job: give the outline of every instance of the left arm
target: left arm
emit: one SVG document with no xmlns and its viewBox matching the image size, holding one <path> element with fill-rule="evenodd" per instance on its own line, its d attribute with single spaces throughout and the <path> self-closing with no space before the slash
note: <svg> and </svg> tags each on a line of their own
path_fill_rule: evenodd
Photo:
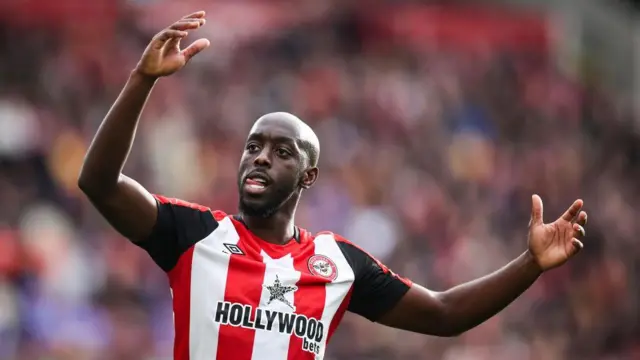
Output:
<svg viewBox="0 0 640 360">
<path fill-rule="evenodd" d="M 542 200 L 534 194 L 528 238 L 529 250 L 501 269 L 487 276 L 452 288 L 443 292 L 434 292 L 400 278 L 370 256 L 365 256 L 364 252 L 345 251 L 353 259 L 365 259 L 353 262 L 358 274 L 354 288 L 350 310 L 365 316 L 371 320 L 393 327 L 424 334 L 439 336 L 455 336 L 473 328 L 487 320 L 506 307 L 528 289 L 542 273 L 562 264 L 579 251 L 583 246 L 579 239 L 585 236 L 584 227 L 588 215 L 582 211 L 583 202 L 579 199 L 555 222 L 545 225 L 542 220 Z"/>
<path fill-rule="evenodd" d="M 385 325 L 419 333 L 438 336 L 456 336 L 479 325 L 499 312 L 506 307 L 532 285 L 542 272 L 540 268 L 530 254 L 526 252 L 501 269 L 491 274 L 481 278 L 452 288 L 443 292 L 434 292 L 414 284 L 404 297 L 388 312 L 381 317 L 378 322 Z"/>
</svg>

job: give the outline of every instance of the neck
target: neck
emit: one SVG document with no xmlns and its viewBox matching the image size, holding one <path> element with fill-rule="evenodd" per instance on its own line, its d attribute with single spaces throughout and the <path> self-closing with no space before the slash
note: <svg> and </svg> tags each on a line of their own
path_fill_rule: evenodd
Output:
<svg viewBox="0 0 640 360">
<path fill-rule="evenodd" d="M 294 216 L 290 214 L 279 211 L 268 218 L 264 218 L 249 216 L 242 214 L 240 214 L 247 228 L 256 235 L 267 242 L 280 245 L 285 244 L 293 238 L 295 233 Z"/>
</svg>

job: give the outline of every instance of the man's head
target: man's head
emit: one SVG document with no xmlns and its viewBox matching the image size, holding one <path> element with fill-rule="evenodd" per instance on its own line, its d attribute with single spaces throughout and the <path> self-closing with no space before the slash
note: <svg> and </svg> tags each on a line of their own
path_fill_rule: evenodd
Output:
<svg viewBox="0 0 640 360">
<path fill-rule="evenodd" d="M 264 115 L 256 121 L 248 136 L 240 163 L 238 175 L 240 202 L 239 206 L 242 213 L 249 216 L 264 217 L 269 217 L 274 214 L 285 205 L 294 210 L 302 190 L 311 187 L 317 179 L 318 172 L 317 165 L 319 154 L 319 140 L 311 128 L 301 120 L 292 114 L 281 112 Z"/>
</svg>

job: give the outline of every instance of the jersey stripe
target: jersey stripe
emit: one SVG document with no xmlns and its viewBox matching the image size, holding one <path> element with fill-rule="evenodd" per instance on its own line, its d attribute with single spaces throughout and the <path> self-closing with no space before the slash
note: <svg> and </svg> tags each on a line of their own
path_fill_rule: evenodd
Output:
<svg viewBox="0 0 640 360">
<path fill-rule="evenodd" d="M 329 330 L 326 342 L 329 343 L 330 340 L 338 326 L 341 322 L 344 315 L 349 305 L 350 300 L 353 287 L 350 288 L 347 294 L 343 299 L 338 309 L 329 326 Z"/>
<path fill-rule="evenodd" d="M 168 273 L 173 299 L 174 326 L 175 330 L 174 353 L 174 359 L 189 360 L 190 334 L 191 281 L 194 247 L 190 247 L 186 252 L 182 254 L 174 268 Z"/>
<path fill-rule="evenodd" d="M 298 281 L 300 274 L 294 271 L 294 261 L 290 254 L 273 260 L 264 250 L 262 253 L 263 260 L 266 266 L 264 280 L 262 285 L 260 303 L 261 308 L 284 313 L 293 313 L 295 308 L 294 299 L 295 290 L 288 291 L 284 293 L 284 298 L 286 303 L 276 299 L 271 299 L 272 292 L 268 289 L 278 281 L 281 285 L 286 287 L 295 285 Z M 256 330 L 253 349 L 252 360 L 282 360 L 287 359 L 291 337 L 288 333 L 279 332 L 277 328 L 280 324 L 277 320 L 272 331 L 266 330 Z"/>
<path fill-rule="evenodd" d="M 347 297 L 355 279 L 355 275 L 347 260 L 338 246 L 333 234 L 325 233 L 318 235 L 315 240 L 315 254 L 323 255 L 335 262 L 338 272 L 336 279 L 331 282 L 333 283 L 325 285 L 325 303 L 321 321 L 325 324 L 331 324 L 336 316 L 339 320 L 343 315 L 347 307 L 343 304 L 348 301 Z M 333 334 L 335 327 L 330 330 L 330 326 L 326 326 L 321 348 L 320 359 L 324 356 L 329 337 Z"/>
<path fill-rule="evenodd" d="M 212 211 L 214 219 L 208 215 L 209 208 L 172 199 L 157 197 L 163 220 L 154 237 L 157 241 L 147 243 L 160 245 L 143 247 L 168 274 L 173 296 L 174 324 L 176 331 L 174 354 L 175 360 L 322 360 L 327 346 L 347 309 L 373 320 L 404 295 L 410 282 L 399 277 L 370 255 L 336 234 L 325 232 L 313 236 L 302 229 L 299 241 L 291 241 L 284 245 L 272 244 L 260 239 L 246 228 L 243 223 L 219 211 Z M 355 277 L 358 272 L 359 287 L 354 287 Z M 168 256 L 164 250 L 175 253 L 175 257 Z"/>
<path fill-rule="evenodd" d="M 228 274 L 221 278 L 227 282 L 223 301 L 230 303 L 238 303 L 251 308 L 251 318 L 255 318 L 255 310 L 259 305 L 262 293 L 262 287 L 266 265 L 248 257 L 250 255 L 233 255 L 229 263 Z M 216 360 L 251 360 L 252 356 L 255 333 L 255 329 L 227 324 L 220 325 L 218 348 Z M 238 241 L 237 245 L 244 253 L 248 254 L 247 235 L 243 233 L 243 237 Z M 234 232 L 238 231 L 233 224 Z"/>
<path fill-rule="evenodd" d="M 190 314 L 191 318 L 189 330 L 190 360 L 216 360 L 215 354 L 219 343 L 219 331 L 220 325 L 214 321 L 213 315 L 215 314 L 217 303 L 224 300 L 228 270 L 232 255 L 225 249 L 224 244 L 238 244 L 239 237 L 230 219 L 226 217 L 219 222 L 219 226 L 206 238 L 194 246 L 191 272 L 190 297 Z"/>
<path fill-rule="evenodd" d="M 313 243 L 295 256 L 294 263 L 294 268 L 302 274 L 297 284 L 298 288 L 294 296 L 295 300 L 296 313 L 305 315 L 307 318 L 321 320 L 324 308 L 317 305 L 325 303 L 326 284 L 330 282 L 328 279 L 323 283 L 318 281 L 318 279 L 309 273 L 308 266 L 309 258 L 315 254 L 315 243 Z M 316 355 L 312 352 L 302 351 L 305 341 L 301 338 L 294 335 L 291 338 L 288 360 L 314 360 Z M 315 346 L 315 342 L 307 345 Z"/>
</svg>

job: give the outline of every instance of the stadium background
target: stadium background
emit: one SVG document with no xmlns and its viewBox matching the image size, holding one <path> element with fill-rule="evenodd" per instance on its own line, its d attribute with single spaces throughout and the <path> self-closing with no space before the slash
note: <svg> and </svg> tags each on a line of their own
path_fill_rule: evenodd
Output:
<svg viewBox="0 0 640 360">
<path fill-rule="evenodd" d="M 208 10 L 208 25 L 193 36 L 208 36 L 213 45 L 182 72 L 159 83 L 146 110 L 126 172 L 154 191 L 233 212 L 236 206 L 236 168 L 246 131 L 259 114 L 279 110 L 293 111 L 314 126 L 323 144 L 319 184 L 304 196 L 298 215 L 299 224 L 312 230 L 329 229 L 341 233 L 383 260 L 394 270 L 436 290 L 492 272 L 525 249 L 531 193 L 544 197 L 546 220 L 556 216 L 577 196 L 585 199 L 591 220 L 583 254 L 564 267 L 547 274 L 511 307 L 481 327 L 452 340 L 424 337 L 376 326 L 354 316 L 347 316 L 329 348 L 327 359 L 428 359 L 469 360 L 640 359 L 638 203 L 639 158 L 637 58 L 640 40 L 635 11 L 617 1 L 474 1 L 471 6 L 462 2 L 345 0 L 227 1 L 4 0 L 0 6 L 0 360 L 133 360 L 170 359 L 172 340 L 172 318 L 167 280 L 146 255 L 113 232 L 76 188 L 77 173 L 89 141 L 152 34 L 186 13 L 201 9 Z"/>
</svg>

